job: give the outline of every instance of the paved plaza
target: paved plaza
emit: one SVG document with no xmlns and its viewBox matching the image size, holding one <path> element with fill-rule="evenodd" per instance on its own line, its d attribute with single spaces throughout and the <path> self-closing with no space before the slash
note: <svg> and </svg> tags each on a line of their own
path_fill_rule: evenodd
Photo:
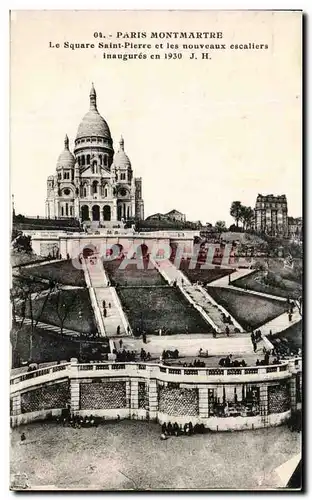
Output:
<svg viewBox="0 0 312 500">
<path fill-rule="evenodd" d="M 274 470 L 300 452 L 300 435 L 284 426 L 259 430 L 230 433 L 210 433 L 203 435 L 172 437 L 165 441 L 160 441 L 160 426 L 154 423 L 131 421 L 123 421 L 119 423 L 107 423 L 96 428 L 73 429 L 56 424 L 40 423 L 28 425 L 12 430 L 11 469 L 11 481 L 24 473 L 24 481 L 34 489 L 81 489 L 88 488 L 105 490 L 110 489 L 217 489 L 225 488 L 250 489 L 273 488 L 281 484 Z M 25 432 L 27 442 L 20 444 L 20 432 Z"/>
</svg>

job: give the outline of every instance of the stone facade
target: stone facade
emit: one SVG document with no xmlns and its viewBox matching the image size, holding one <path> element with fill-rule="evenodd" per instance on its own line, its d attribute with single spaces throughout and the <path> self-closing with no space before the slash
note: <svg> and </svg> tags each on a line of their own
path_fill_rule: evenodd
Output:
<svg viewBox="0 0 312 500">
<path fill-rule="evenodd" d="M 144 219 L 144 203 L 142 197 L 142 178 L 134 178 L 131 163 L 124 149 L 124 141 L 121 137 L 118 153 L 114 153 L 113 144 L 109 127 L 97 110 L 96 93 L 93 85 L 90 94 L 90 108 L 80 124 L 78 129 L 73 154 L 69 148 L 69 141 L 66 134 L 64 148 L 58 159 L 55 175 L 48 176 L 47 183 L 46 216 L 50 218 L 76 218 L 84 222 L 92 221 L 108 227 L 112 223 L 129 219 Z"/>
<path fill-rule="evenodd" d="M 288 213 L 287 200 L 285 195 L 278 196 L 258 194 L 255 207 L 255 230 L 273 236 L 288 237 Z"/>
<path fill-rule="evenodd" d="M 69 406 L 74 414 L 101 416 L 106 419 L 124 418 L 157 420 L 158 422 L 201 423 L 207 428 L 215 431 L 222 430 L 238 430 L 258 428 L 281 424 L 290 417 L 291 410 L 295 410 L 301 401 L 302 384 L 301 379 L 301 360 L 286 361 L 284 365 L 253 368 L 252 374 L 249 369 L 240 368 L 234 375 L 228 370 L 176 368 L 155 365 L 128 363 L 130 364 L 89 364 L 80 365 L 75 362 L 63 367 L 62 371 L 55 371 L 55 367 L 47 368 L 42 376 L 32 373 L 15 377 L 11 382 L 11 422 L 13 426 L 32 421 L 46 419 L 53 409 L 54 414 Z M 51 381 L 51 377 L 62 377 L 59 383 Z M 69 378 L 69 383 L 64 381 L 65 376 Z"/>
</svg>

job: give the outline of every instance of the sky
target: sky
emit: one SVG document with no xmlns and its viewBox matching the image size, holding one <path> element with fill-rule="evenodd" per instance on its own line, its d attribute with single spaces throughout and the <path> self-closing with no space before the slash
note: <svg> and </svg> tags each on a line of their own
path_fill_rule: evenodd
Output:
<svg viewBox="0 0 312 500">
<path fill-rule="evenodd" d="M 287 194 L 289 216 L 302 216 L 301 20 L 300 14 L 291 12 L 221 12 L 67 11 L 21 11 L 12 13 L 11 24 L 10 147 L 11 191 L 14 195 L 16 212 L 32 216 L 45 214 L 46 181 L 48 176 L 55 173 L 56 161 L 64 146 L 64 135 L 68 134 L 72 150 L 79 123 L 89 108 L 89 93 L 92 81 L 96 89 L 98 109 L 110 126 L 116 152 L 121 133 L 124 138 L 126 152 L 130 158 L 135 176 L 142 177 L 146 216 L 158 212 L 166 212 L 174 208 L 186 214 L 187 219 L 213 223 L 222 219 L 228 224 L 234 222 L 229 214 L 231 202 L 237 200 L 253 207 L 258 194 Z M 147 32 L 147 39 L 118 39 L 135 43 L 158 43 L 148 38 L 151 31 L 223 31 L 222 43 L 268 43 L 268 50 L 227 50 L 211 53 L 211 60 L 202 60 L 200 50 L 196 61 L 189 58 L 191 51 L 183 51 L 181 60 L 158 60 L 146 59 L 126 61 L 102 59 L 103 50 L 62 48 L 64 43 L 99 43 L 93 36 L 93 32 L 112 33 L 109 41 L 116 42 L 116 33 Z M 160 41 L 182 45 L 186 40 Z M 61 48 L 50 48 L 58 42 Z M 200 43 L 216 43 L 215 39 Z"/>
</svg>

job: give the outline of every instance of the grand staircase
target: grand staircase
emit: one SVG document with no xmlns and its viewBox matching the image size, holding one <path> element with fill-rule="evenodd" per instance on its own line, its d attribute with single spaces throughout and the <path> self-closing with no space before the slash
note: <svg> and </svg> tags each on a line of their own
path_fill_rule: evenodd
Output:
<svg viewBox="0 0 312 500">
<path fill-rule="evenodd" d="M 103 326 L 101 334 L 109 337 L 113 337 L 117 336 L 117 330 L 119 326 L 119 335 L 123 336 L 131 334 L 131 329 L 127 319 L 124 313 L 116 291 L 114 287 L 108 286 L 109 282 L 100 258 L 92 257 L 86 260 L 84 268 L 86 281 L 88 287 L 91 291 L 90 295 L 93 308 L 96 316 L 100 316 L 101 320 L 99 321 Z M 105 302 L 106 316 L 104 314 L 104 304 Z"/>
</svg>

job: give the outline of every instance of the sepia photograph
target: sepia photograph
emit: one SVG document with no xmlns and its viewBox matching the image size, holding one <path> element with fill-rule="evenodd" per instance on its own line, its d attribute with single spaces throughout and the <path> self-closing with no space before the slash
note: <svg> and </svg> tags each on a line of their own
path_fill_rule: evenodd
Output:
<svg viewBox="0 0 312 500">
<path fill-rule="evenodd" d="M 10 271 L 10 390 L 10 491 L 302 491 L 302 448 L 303 216 L 302 77 L 303 11 L 149 10 L 11 10 L 10 15 Z"/>
</svg>

